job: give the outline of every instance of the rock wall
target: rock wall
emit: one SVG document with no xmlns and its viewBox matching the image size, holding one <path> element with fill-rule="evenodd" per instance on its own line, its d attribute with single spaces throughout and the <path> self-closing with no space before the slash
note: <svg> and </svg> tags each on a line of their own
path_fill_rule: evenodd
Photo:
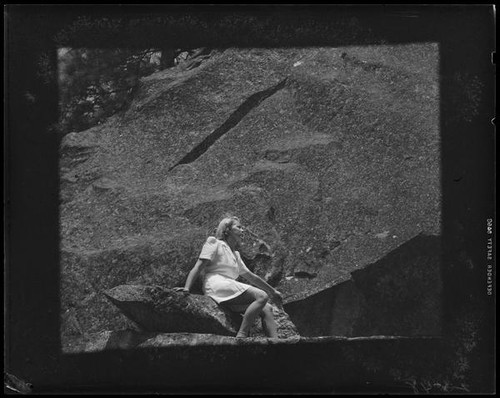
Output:
<svg viewBox="0 0 500 398">
<path fill-rule="evenodd" d="M 307 298 L 287 303 L 285 308 L 302 336 L 368 336 L 375 335 L 416 336 L 440 336 L 442 332 L 443 297 L 441 271 L 441 251 L 440 237 L 419 235 L 399 247 L 375 263 L 351 273 L 351 279 L 337 284 Z"/>
<path fill-rule="evenodd" d="M 214 52 L 196 67 L 188 70 L 174 66 L 143 80 L 137 97 L 128 110 L 89 130 L 67 135 L 61 145 L 61 275 L 63 334 L 89 333 L 126 327 L 119 312 L 104 301 L 103 291 L 122 284 L 153 284 L 168 287 L 182 285 L 207 236 L 212 234 L 219 220 L 227 213 L 238 215 L 254 235 L 247 235 L 242 252 L 247 265 L 280 289 L 288 301 L 304 298 L 328 285 L 348 278 L 353 270 L 372 264 L 420 232 L 440 234 L 438 47 L 431 43 L 397 46 L 324 48 L 229 49 Z"/>
</svg>

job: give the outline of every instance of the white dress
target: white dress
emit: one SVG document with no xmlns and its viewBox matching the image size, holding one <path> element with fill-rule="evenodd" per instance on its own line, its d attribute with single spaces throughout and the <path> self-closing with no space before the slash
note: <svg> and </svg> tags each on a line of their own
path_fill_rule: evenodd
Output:
<svg viewBox="0 0 500 398">
<path fill-rule="evenodd" d="M 203 283 L 203 292 L 214 300 L 219 303 L 229 300 L 238 296 L 247 290 L 251 286 L 235 280 L 240 276 L 250 272 L 242 260 L 238 251 L 233 252 L 229 246 L 225 241 L 216 239 L 215 237 L 209 237 L 203 247 L 199 258 L 209 260 L 211 264 L 206 267 Z"/>
</svg>

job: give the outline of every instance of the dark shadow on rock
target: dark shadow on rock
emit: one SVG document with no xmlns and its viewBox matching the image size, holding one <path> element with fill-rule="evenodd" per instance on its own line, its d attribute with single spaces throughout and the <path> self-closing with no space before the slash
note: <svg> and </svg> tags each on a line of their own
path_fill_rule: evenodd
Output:
<svg viewBox="0 0 500 398">
<path fill-rule="evenodd" d="M 440 236 L 419 235 L 402 245 L 375 263 L 351 273 L 351 279 L 328 288 L 304 299 L 290 302 L 284 306 L 302 336 L 325 336 L 329 335 L 346 336 L 393 335 L 406 336 L 438 336 L 442 334 L 442 291 L 441 268 L 441 251 Z"/>
<path fill-rule="evenodd" d="M 277 84 L 271 87 L 252 95 L 239 106 L 222 125 L 205 138 L 202 142 L 197 145 L 177 163 L 173 166 L 172 166 L 170 170 L 174 169 L 177 165 L 192 163 L 204 153 L 220 138 L 240 122 L 242 118 L 246 115 L 253 109 L 258 106 L 261 102 L 281 89 L 286 85 L 287 79 L 285 78 Z"/>
<path fill-rule="evenodd" d="M 128 349 L 133 348 L 139 345 L 145 341 L 155 336 L 155 333 L 147 333 L 139 332 L 132 330 L 128 329 L 126 330 L 114 331 L 110 334 L 108 339 L 104 348 L 105 350 L 110 349 Z"/>
</svg>

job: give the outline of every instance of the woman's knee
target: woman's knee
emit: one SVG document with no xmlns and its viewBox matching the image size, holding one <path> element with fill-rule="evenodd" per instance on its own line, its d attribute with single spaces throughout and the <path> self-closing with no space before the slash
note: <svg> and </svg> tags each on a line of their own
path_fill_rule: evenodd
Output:
<svg viewBox="0 0 500 398">
<path fill-rule="evenodd" d="M 265 305 L 267 305 L 267 304 L 269 300 L 269 296 L 263 291 L 259 289 L 259 290 L 256 291 L 255 296 L 256 301 Z"/>
<path fill-rule="evenodd" d="M 261 317 L 265 318 L 269 317 L 273 317 L 273 312 L 271 307 L 270 304 L 267 303 L 263 308 L 260 315 L 261 315 Z"/>
</svg>

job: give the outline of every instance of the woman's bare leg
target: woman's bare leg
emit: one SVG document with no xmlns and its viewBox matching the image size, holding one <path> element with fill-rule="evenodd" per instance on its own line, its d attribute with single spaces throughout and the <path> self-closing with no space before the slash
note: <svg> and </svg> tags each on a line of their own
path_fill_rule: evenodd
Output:
<svg viewBox="0 0 500 398">
<path fill-rule="evenodd" d="M 272 338 L 276 338 L 278 337 L 276 320 L 275 321 L 271 306 L 268 304 L 266 304 L 261 313 L 263 328 L 267 336 Z"/>
<path fill-rule="evenodd" d="M 255 320 L 261 313 L 268 302 L 269 298 L 265 292 L 259 289 L 250 286 L 246 291 L 236 298 L 224 302 L 224 305 L 230 306 L 235 305 L 249 304 L 244 314 L 242 323 L 236 337 L 248 337 L 249 332 Z"/>
</svg>

